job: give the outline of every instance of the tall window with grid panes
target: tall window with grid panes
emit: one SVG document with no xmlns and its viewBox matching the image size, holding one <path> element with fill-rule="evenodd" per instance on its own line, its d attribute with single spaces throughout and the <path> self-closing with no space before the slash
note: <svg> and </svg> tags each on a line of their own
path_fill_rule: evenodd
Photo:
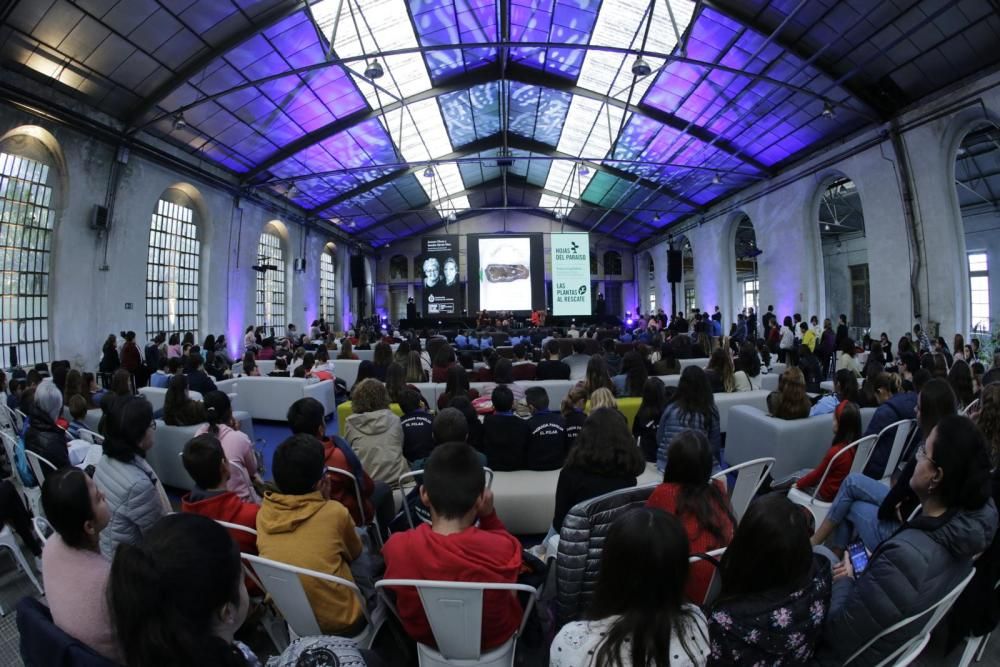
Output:
<svg viewBox="0 0 1000 667">
<path fill-rule="evenodd" d="M 0 264 L 0 357 L 9 365 L 15 361 L 7 355 L 12 346 L 16 350 L 16 362 L 21 366 L 49 361 L 48 300 L 49 266 L 54 218 L 52 207 L 53 188 L 49 184 L 51 169 L 48 164 L 19 155 L 0 152 Z"/>
<path fill-rule="evenodd" d="M 970 252 L 968 256 L 968 263 L 971 300 L 971 320 L 973 332 L 987 334 L 991 331 L 989 277 L 988 255 L 984 252 Z"/>
<path fill-rule="evenodd" d="M 159 200 L 152 216 L 148 247 L 146 289 L 146 335 L 149 340 L 161 331 L 165 334 L 193 332 L 198 339 L 198 303 L 200 260 L 200 244 L 194 208 L 186 195 L 171 192 Z"/>
<path fill-rule="evenodd" d="M 260 266 L 272 266 L 276 268 L 258 272 L 256 280 L 256 326 L 273 327 L 277 335 L 283 334 L 286 323 L 285 262 L 281 238 L 273 231 L 266 231 L 260 235 L 258 246 L 258 261 Z"/>
<path fill-rule="evenodd" d="M 332 245 L 328 245 L 324 250 L 320 259 L 320 316 L 332 327 L 336 320 L 335 297 L 336 280 L 334 254 L 334 249 Z"/>
</svg>

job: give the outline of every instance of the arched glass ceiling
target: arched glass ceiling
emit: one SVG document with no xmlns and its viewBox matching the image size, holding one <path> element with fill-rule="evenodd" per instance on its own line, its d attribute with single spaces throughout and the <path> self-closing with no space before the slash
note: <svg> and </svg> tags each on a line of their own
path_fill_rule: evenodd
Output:
<svg viewBox="0 0 1000 667">
<path fill-rule="evenodd" d="M 431 228 L 450 214 L 470 209 L 521 208 L 560 213 L 568 224 L 638 242 L 857 128 L 885 119 L 910 102 L 999 60 L 1000 21 L 986 3 L 884 2 L 862 7 L 849 0 L 655 0 L 311 0 L 12 0 L 0 26 L 0 58 L 5 66 L 39 78 L 120 120 L 139 138 L 148 131 L 229 169 L 247 186 L 264 187 L 290 199 L 313 217 L 336 220 L 360 239 L 377 243 Z M 640 51 L 651 74 L 633 77 L 633 63 Z M 373 80 L 364 75 L 371 60 L 377 60 L 385 75 Z"/>
</svg>

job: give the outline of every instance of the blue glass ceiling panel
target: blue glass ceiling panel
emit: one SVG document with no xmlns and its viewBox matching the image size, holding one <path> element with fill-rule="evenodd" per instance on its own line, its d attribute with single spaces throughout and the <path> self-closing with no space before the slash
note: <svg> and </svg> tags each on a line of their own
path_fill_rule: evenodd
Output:
<svg viewBox="0 0 1000 667">
<path fill-rule="evenodd" d="M 344 219 L 352 218 L 359 226 L 363 223 L 357 220 L 357 216 L 362 215 L 383 216 L 427 205 L 430 202 L 423 189 L 416 180 L 416 176 L 408 174 L 392 181 L 378 186 L 327 209 L 324 213 Z"/>
<path fill-rule="evenodd" d="M 493 82 L 442 95 L 438 99 L 443 117 L 452 145 L 458 147 L 500 132 L 499 97 L 499 82 Z"/>
<path fill-rule="evenodd" d="M 409 8 L 420 46 L 458 45 L 465 43 L 495 42 L 498 38 L 497 27 L 497 9 L 495 0 L 409 0 Z M 480 67 L 496 60 L 498 51 L 494 48 L 457 49 L 451 50 L 428 51 L 423 55 L 432 81 L 436 83 L 446 77 Z"/>
<path fill-rule="evenodd" d="M 459 168 L 465 188 L 471 188 L 491 180 L 501 178 L 501 169 L 497 166 L 495 161 L 499 154 L 499 149 L 495 149 L 468 156 L 481 158 L 483 160 L 477 163 L 471 162 L 465 162 L 459 163 Z"/>
<path fill-rule="evenodd" d="M 528 183 L 542 188 L 547 180 L 549 169 L 552 161 L 548 159 L 522 159 L 525 158 L 541 158 L 545 157 L 537 153 L 518 150 L 514 150 L 510 152 L 514 160 L 514 165 L 510 168 L 511 172 L 526 179 Z"/>
<path fill-rule="evenodd" d="M 572 97 L 570 93 L 511 81 L 510 86 L 509 128 L 511 132 L 554 146 L 558 145 Z"/>
<path fill-rule="evenodd" d="M 362 183 L 367 179 L 364 170 L 380 165 L 394 165 L 399 161 L 393 143 L 378 119 L 371 119 L 337 134 L 321 142 L 306 148 L 271 168 L 270 172 L 277 179 L 293 178 L 304 174 L 315 173 L 344 169 L 363 170 L 356 173 L 358 182 Z"/>
<path fill-rule="evenodd" d="M 588 44 L 601 4 L 600 0 L 510 0 L 511 40 L 525 42 L 551 42 L 559 45 L 543 49 L 523 47 L 511 49 L 511 59 L 520 62 L 569 79 L 577 79 L 586 52 L 572 46 Z"/>
</svg>

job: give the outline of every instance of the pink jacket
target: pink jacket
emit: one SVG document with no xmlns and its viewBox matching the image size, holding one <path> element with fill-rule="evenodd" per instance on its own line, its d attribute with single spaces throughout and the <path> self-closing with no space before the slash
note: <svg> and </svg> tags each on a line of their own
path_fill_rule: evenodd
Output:
<svg viewBox="0 0 1000 667">
<path fill-rule="evenodd" d="M 245 433 L 233 429 L 226 425 L 219 425 L 219 433 L 217 437 L 220 441 L 226 457 L 230 461 L 238 461 L 246 471 L 250 480 L 258 475 L 256 459 L 251 441 Z M 249 482 L 243 475 L 234 473 L 230 477 L 227 488 L 243 501 L 260 503 L 260 499 Z M 196 435 L 200 435 L 209 431 L 209 427 L 206 423 L 197 430 Z"/>
</svg>

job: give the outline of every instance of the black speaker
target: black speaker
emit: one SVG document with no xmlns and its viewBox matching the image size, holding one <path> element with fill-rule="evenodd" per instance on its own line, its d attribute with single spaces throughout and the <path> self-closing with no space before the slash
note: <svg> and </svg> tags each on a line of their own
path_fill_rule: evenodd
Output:
<svg viewBox="0 0 1000 667">
<path fill-rule="evenodd" d="M 350 271 L 351 283 L 353 287 L 363 287 L 365 284 L 365 275 L 364 256 L 352 256 L 350 259 Z"/>
<path fill-rule="evenodd" d="M 681 282 L 683 273 L 683 265 L 682 252 L 677 250 L 668 250 L 667 255 L 668 266 L 667 269 L 667 275 L 668 283 L 672 284 Z"/>
<path fill-rule="evenodd" d="M 91 221 L 91 228 L 96 230 L 103 231 L 107 230 L 109 226 L 108 208 L 100 205 L 95 205 L 93 211 Z"/>
</svg>

